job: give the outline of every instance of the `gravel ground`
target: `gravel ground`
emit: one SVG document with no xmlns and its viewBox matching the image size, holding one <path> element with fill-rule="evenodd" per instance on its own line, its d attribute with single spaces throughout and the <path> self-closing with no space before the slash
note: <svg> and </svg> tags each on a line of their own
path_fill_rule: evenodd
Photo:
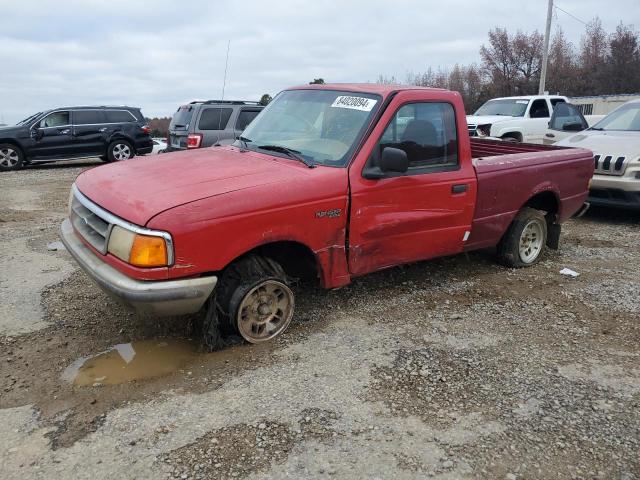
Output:
<svg viewBox="0 0 640 480">
<path fill-rule="evenodd" d="M 140 319 L 124 310 L 91 284 L 64 251 L 49 250 L 65 212 L 69 186 L 79 172 L 100 162 L 69 162 L 0 175 L 0 297 L 3 315 L 0 319 L 0 477 L 5 478 L 401 478 L 481 478 L 640 479 L 640 335 L 639 316 L 640 214 L 594 209 L 584 218 L 570 221 L 563 230 L 561 251 L 549 253 L 538 266 L 517 271 L 494 264 L 492 252 L 480 252 L 395 268 L 359 279 L 347 288 L 329 292 L 301 285 L 296 317 L 288 333 L 272 343 L 258 346 L 237 345 L 213 354 L 199 351 L 187 318 Z M 194 349 L 177 364 L 157 369 L 163 375 L 117 384 L 72 385 L 61 375 L 77 359 L 108 351 L 113 345 L 131 342 L 143 358 L 142 344 Z M 576 279 L 558 274 L 564 266 L 581 273 Z M 164 362 L 171 360 L 156 353 L 145 361 Z"/>
</svg>

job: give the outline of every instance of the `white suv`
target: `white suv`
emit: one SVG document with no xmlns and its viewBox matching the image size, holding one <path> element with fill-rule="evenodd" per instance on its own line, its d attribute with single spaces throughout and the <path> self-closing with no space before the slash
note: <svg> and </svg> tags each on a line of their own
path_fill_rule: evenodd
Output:
<svg viewBox="0 0 640 480">
<path fill-rule="evenodd" d="M 570 136 L 556 143 L 557 146 L 586 148 L 594 152 L 595 171 L 590 188 L 589 202 L 593 204 L 640 210 L 640 100 L 633 100 L 619 107 L 590 128 Z M 565 121 L 563 130 L 569 130 L 579 122 L 580 113 L 567 105 L 567 114 L 558 123 Z"/>
</svg>

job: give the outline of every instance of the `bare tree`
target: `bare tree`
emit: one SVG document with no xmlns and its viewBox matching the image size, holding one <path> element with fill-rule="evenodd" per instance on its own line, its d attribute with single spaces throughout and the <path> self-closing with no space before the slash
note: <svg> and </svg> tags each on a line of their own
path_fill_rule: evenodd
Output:
<svg viewBox="0 0 640 480">
<path fill-rule="evenodd" d="M 606 63 L 609 47 L 606 33 L 603 28 L 600 20 L 597 17 L 587 25 L 585 34 L 582 38 L 581 42 L 580 61 L 580 75 L 577 81 L 578 90 L 583 94 L 600 94 L 607 90 Z"/>
<path fill-rule="evenodd" d="M 611 93 L 623 93 L 636 92 L 640 91 L 640 49 L 638 32 L 634 31 L 629 27 L 620 23 L 616 29 L 616 32 L 609 36 L 609 53 L 607 57 L 607 75 L 610 86 L 609 88 Z"/>
<path fill-rule="evenodd" d="M 547 82 L 548 90 L 553 93 L 565 94 L 574 90 L 576 79 L 579 75 L 579 72 L 575 50 L 573 44 L 567 40 L 561 28 L 558 27 L 552 39 L 549 51 L 549 60 Z"/>
</svg>

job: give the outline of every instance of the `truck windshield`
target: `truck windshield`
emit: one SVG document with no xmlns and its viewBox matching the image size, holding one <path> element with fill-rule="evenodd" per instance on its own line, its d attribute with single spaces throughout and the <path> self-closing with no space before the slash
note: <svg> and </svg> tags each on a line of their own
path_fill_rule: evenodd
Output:
<svg viewBox="0 0 640 480">
<path fill-rule="evenodd" d="M 252 150 L 267 152 L 287 157 L 286 149 L 310 163 L 331 166 L 344 166 L 357 146 L 358 142 L 381 103 L 381 96 L 371 94 L 329 90 L 310 90 L 291 90 L 280 93 L 245 130 L 236 145 Z"/>
<path fill-rule="evenodd" d="M 40 115 L 42 114 L 42 112 L 38 112 L 38 113 L 32 115 L 23 120 L 22 120 L 16 124 L 16 126 L 20 126 L 28 123 L 34 120 Z"/>
<path fill-rule="evenodd" d="M 529 100 L 524 99 L 498 99 L 494 100 L 490 100 L 481 106 L 474 114 L 474 116 L 481 116 L 498 115 L 518 117 L 523 117 L 529 102 Z"/>
<path fill-rule="evenodd" d="M 193 106 L 189 105 L 179 107 L 175 114 L 173 116 L 170 123 L 170 130 L 182 130 L 187 129 L 193 115 Z"/>
<path fill-rule="evenodd" d="M 593 130 L 603 130 L 607 131 L 611 130 L 616 131 L 640 131 L 640 103 L 630 103 L 620 107 L 608 115 L 592 127 Z"/>
</svg>

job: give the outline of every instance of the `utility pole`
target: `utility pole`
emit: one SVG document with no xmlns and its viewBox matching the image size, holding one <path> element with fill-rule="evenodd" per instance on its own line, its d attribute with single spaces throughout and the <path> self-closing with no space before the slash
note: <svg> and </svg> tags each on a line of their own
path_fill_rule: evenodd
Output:
<svg viewBox="0 0 640 480">
<path fill-rule="evenodd" d="M 547 16 L 545 37 L 544 42 L 544 47 L 540 80 L 538 95 L 544 95 L 548 60 L 549 42 L 551 25 L 553 9 L 553 0 L 548 0 L 548 9 Z"/>
</svg>

